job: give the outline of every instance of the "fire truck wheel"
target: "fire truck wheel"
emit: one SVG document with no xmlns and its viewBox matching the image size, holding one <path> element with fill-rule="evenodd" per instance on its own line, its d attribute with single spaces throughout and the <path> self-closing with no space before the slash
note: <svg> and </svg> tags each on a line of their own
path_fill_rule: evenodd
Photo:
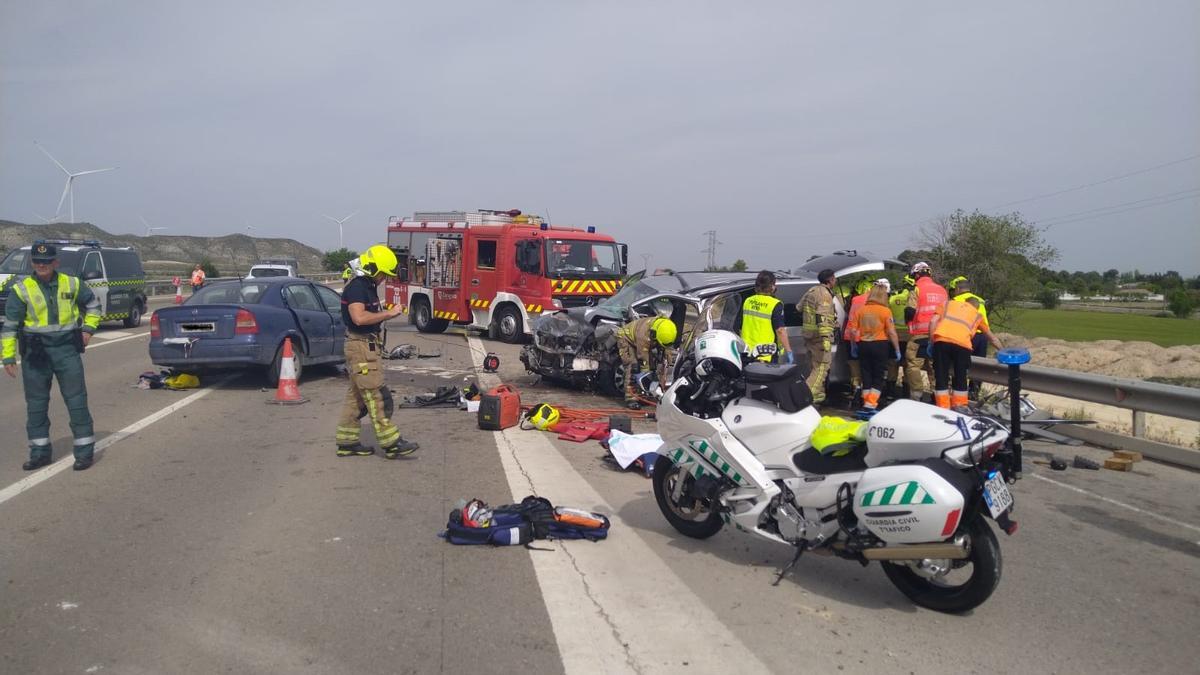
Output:
<svg viewBox="0 0 1200 675">
<path fill-rule="evenodd" d="M 494 320 L 499 338 L 506 343 L 514 344 L 520 342 L 524 335 L 522 316 L 513 305 L 508 305 L 501 308 L 496 314 Z"/>
<path fill-rule="evenodd" d="M 413 301 L 411 308 L 411 320 L 419 332 L 426 333 L 440 333 L 445 331 L 449 325 L 449 321 L 444 319 L 434 319 L 428 301 L 423 298 L 418 298 Z"/>
</svg>

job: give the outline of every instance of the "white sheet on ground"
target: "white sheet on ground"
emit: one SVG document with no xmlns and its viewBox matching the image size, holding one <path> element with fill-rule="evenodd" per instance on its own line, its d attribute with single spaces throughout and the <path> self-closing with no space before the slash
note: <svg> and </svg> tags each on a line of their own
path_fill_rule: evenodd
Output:
<svg viewBox="0 0 1200 675">
<path fill-rule="evenodd" d="M 663 442 L 661 436 L 657 434 L 627 434 L 618 430 L 612 430 L 608 439 L 609 449 L 622 468 L 627 468 L 637 459 L 644 454 L 657 451 Z"/>
</svg>

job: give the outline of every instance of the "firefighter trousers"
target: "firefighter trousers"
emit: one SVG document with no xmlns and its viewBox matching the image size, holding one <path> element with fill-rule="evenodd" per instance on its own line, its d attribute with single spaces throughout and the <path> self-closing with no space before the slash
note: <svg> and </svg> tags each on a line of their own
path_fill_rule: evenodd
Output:
<svg viewBox="0 0 1200 675">
<path fill-rule="evenodd" d="M 922 393 L 932 391 L 933 375 L 932 359 L 927 356 L 926 351 L 928 344 L 928 337 L 919 339 L 913 338 L 909 340 L 905 350 L 905 379 L 908 386 L 910 400 L 920 400 Z"/>
<path fill-rule="evenodd" d="M 60 391 L 69 414 L 69 422 L 74 439 L 73 446 L 74 457 L 78 460 L 89 460 L 93 458 L 95 441 L 92 418 L 88 408 L 86 384 L 81 356 L 74 344 L 46 345 L 44 362 L 33 363 L 27 358 L 22 361 L 21 368 L 27 412 L 26 426 L 31 460 L 51 459 L 52 450 L 49 432 L 50 424 L 48 413 L 52 380 L 57 379 Z"/>
<path fill-rule="evenodd" d="M 384 410 L 382 389 L 384 385 L 381 357 L 382 344 L 378 344 L 370 338 L 350 335 L 346 339 L 344 349 L 346 364 L 349 374 L 349 383 L 335 437 L 338 447 L 352 447 L 360 443 L 361 425 L 359 419 L 360 409 L 365 408 L 379 446 L 384 449 L 395 446 L 400 438 L 400 431 L 387 416 Z"/>
<path fill-rule="evenodd" d="M 818 336 L 816 337 L 806 337 L 805 342 L 809 357 L 811 370 L 807 382 L 811 392 L 814 403 L 821 403 L 826 399 L 825 386 L 825 379 L 828 374 L 832 358 L 831 345 L 831 338 Z"/>
</svg>

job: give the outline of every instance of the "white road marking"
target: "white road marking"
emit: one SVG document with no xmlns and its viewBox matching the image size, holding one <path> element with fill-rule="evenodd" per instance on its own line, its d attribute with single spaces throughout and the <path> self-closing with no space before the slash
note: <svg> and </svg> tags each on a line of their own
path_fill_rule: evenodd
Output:
<svg viewBox="0 0 1200 675">
<path fill-rule="evenodd" d="M 120 338 L 132 335 L 131 333 L 120 331 L 102 331 L 94 333 L 93 339 L 97 339 L 106 340 L 116 338 Z"/>
<path fill-rule="evenodd" d="M 95 445 L 94 454 L 99 455 L 107 448 L 135 434 L 152 424 L 204 397 L 233 379 L 233 375 L 220 380 L 209 388 L 200 390 L 98 441 Z M 60 460 L 0 490 L 0 505 L 7 501 L 62 472 L 71 468 L 74 461 L 73 455 L 68 454 Z"/>
<path fill-rule="evenodd" d="M 612 523 L 610 540 L 596 544 L 585 542 L 538 542 L 539 547 L 553 550 L 529 553 L 567 675 L 582 673 L 676 673 L 682 671 L 755 673 L 769 670 L 715 615 L 568 462 L 544 435 L 512 428 L 494 435 L 514 501 L 533 492 L 580 507 L 605 511 Z M 486 353 L 478 338 L 467 336 L 481 387 L 489 388 L 500 382 L 495 375 L 482 373 L 482 361 Z M 696 667 L 697 653 L 704 652 L 704 666 Z M 682 669 L 684 661 L 694 666 Z"/>
<path fill-rule="evenodd" d="M 1050 483 L 1074 492 L 1090 496 L 1100 500 L 1138 513 L 1149 516 L 1179 527 L 1200 531 L 1200 526 L 1193 525 L 1112 499 L 1108 497 L 1061 482 L 1035 473 L 1030 473 L 1033 477 Z"/>
<path fill-rule="evenodd" d="M 145 337 L 150 334 L 146 331 L 145 333 L 135 334 L 128 334 L 122 333 L 123 337 L 118 337 L 114 339 L 110 339 L 95 343 L 89 343 L 86 350 L 89 350 L 108 345 L 114 343 L 141 337 Z M 20 358 L 16 358 L 16 364 L 19 366 L 22 362 Z"/>
</svg>

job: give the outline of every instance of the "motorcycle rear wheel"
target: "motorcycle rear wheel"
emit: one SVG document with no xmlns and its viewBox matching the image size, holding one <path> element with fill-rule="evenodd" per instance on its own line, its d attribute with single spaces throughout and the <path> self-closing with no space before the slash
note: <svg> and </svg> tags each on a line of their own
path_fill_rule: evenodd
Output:
<svg viewBox="0 0 1200 675">
<path fill-rule="evenodd" d="M 975 608 L 988 599 L 1000 582 L 1002 565 L 999 544 L 993 531 L 982 514 L 978 514 L 963 528 L 971 541 L 971 551 L 969 556 L 959 568 L 951 570 L 947 577 L 959 578 L 970 564 L 969 576 L 960 583 L 927 578 L 914 571 L 910 566 L 900 563 L 882 562 L 883 569 L 890 581 L 905 595 L 916 604 L 933 610 L 949 613 L 962 613 Z"/>
<path fill-rule="evenodd" d="M 652 479 L 655 497 L 661 511 L 669 523 L 680 533 L 691 538 L 706 539 L 716 534 L 723 526 L 724 522 L 720 512 L 697 500 L 686 497 L 687 490 L 694 477 L 681 466 L 665 456 L 658 456 L 653 471 Z M 683 490 L 687 504 L 677 503 L 671 495 L 680 480 L 684 481 Z"/>
</svg>

